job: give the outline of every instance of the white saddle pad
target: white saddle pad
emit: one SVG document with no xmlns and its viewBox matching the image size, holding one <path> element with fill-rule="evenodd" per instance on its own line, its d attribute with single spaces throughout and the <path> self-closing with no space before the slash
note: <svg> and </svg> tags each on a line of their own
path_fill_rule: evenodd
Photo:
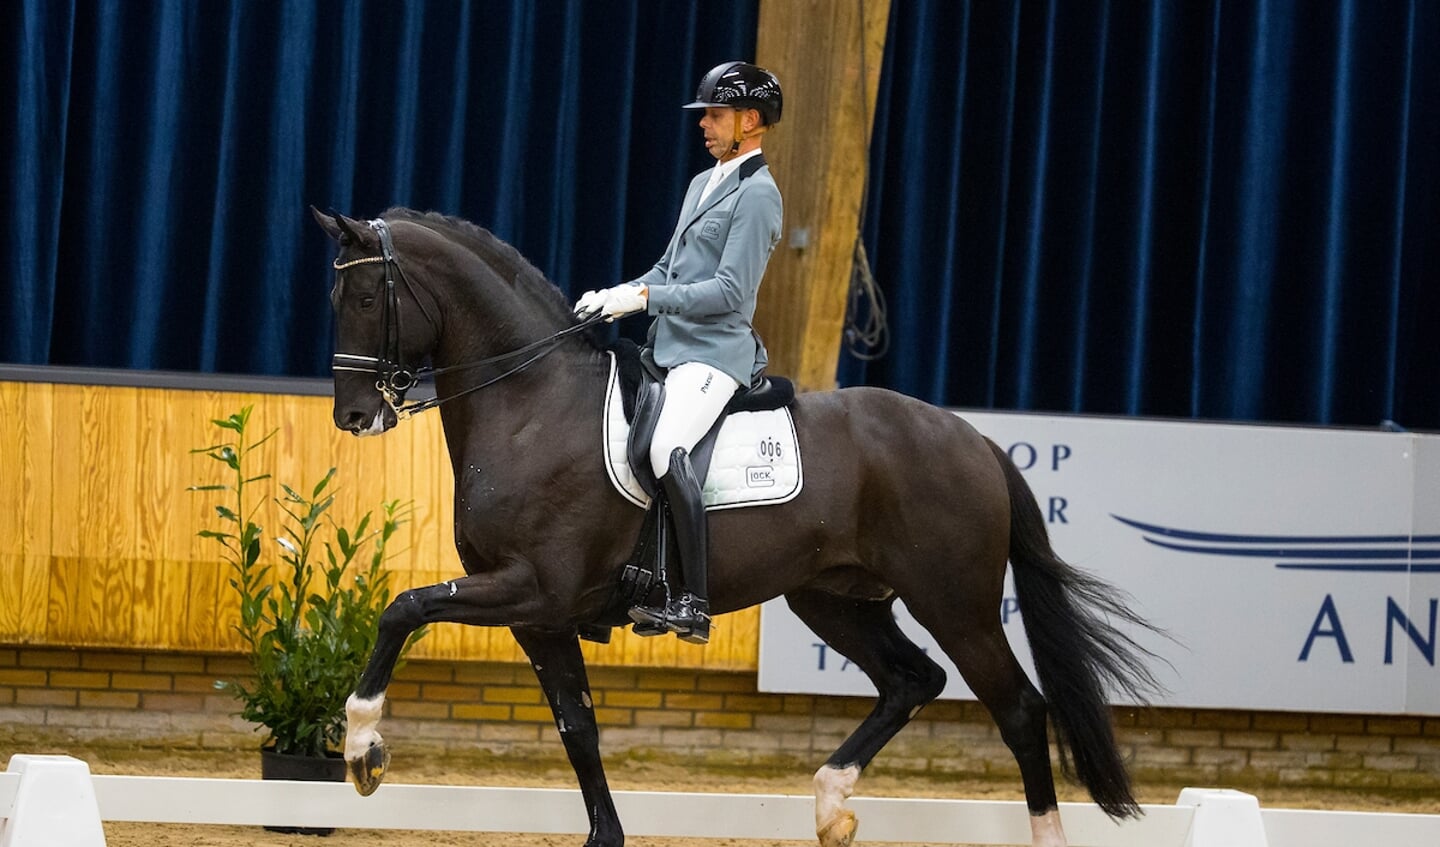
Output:
<svg viewBox="0 0 1440 847">
<path fill-rule="evenodd" d="M 784 503 L 797 496 L 803 485 L 802 468 L 793 420 L 788 408 L 761 412 L 739 412 L 728 415 L 718 435 L 710 466 L 703 485 L 703 501 L 709 510 Z M 612 483 L 626 499 L 638 506 L 648 507 L 650 499 L 636 480 L 627 460 L 627 443 L 630 427 L 625 419 L 615 358 L 612 352 L 609 382 L 604 407 L 604 449 L 606 466 Z"/>
</svg>

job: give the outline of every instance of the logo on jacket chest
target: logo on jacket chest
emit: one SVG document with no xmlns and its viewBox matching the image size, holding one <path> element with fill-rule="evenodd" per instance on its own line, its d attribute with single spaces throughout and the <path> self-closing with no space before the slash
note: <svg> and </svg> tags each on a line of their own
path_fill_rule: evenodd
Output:
<svg viewBox="0 0 1440 847">
<path fill-rule="evenodd" d="M 714 239 L 719 237 L 721 229 L 720 222 L 713 220 L 707 220 L 702 224 L 700 232 L 701 237 L 708 239 Z"/>
</svg>

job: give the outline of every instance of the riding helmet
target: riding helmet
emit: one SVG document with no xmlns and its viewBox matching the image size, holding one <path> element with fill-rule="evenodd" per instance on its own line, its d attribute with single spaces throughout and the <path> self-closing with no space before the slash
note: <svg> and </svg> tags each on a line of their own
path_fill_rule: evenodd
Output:
<svg viewBox="0 0 1440 847">
<path fill-rule="evenodd" d="M 687 104 L 683 108 L 694 109 L 713 107 L 754 108 L 759 112 L 764 125 L 772 125 L 780 121 L 783 104 L 781 86 L 774 74 L 753 64 L 739 61 L 731 61 L 716 66 L 703 77 L 698 87 L 694 102 Z"/>
</svg>

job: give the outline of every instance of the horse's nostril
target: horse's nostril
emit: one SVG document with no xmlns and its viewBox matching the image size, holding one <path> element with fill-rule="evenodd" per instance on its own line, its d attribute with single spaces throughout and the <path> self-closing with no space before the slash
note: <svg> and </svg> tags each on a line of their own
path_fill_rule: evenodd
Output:
<svg viewBox="0 0 1440 847">
<path fill-rule="evenodd" d="M 336 422 L 337 428 L 347 431 L 354 432 L 360 432 L 366 427 L 366 418 L 364 413 L 356 410 L 352 410 L 342 416 L 339 414 L 336 415 Z"/>
</svg>

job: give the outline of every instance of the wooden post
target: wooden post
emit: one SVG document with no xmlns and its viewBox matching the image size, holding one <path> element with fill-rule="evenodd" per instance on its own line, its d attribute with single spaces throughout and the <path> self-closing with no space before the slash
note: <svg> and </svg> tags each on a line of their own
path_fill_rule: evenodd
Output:
<svg viewBox="0 0 1440 847">
<path fill-rule="evenodd" d="M 765 152 L 784 200 L 784 235 L 769 264 L 757 307 L 756 326 L 770 353 L 770 373 L 792 377 L 800 390 L 823 390 L 835 387 L 860 206 L 868 167 L 867 153 L 889 14 L 890 0 L 761 0 L 756 62 L 776 74 L 785 93 L 782 122 L 765 138 Z"/>
</svg>

